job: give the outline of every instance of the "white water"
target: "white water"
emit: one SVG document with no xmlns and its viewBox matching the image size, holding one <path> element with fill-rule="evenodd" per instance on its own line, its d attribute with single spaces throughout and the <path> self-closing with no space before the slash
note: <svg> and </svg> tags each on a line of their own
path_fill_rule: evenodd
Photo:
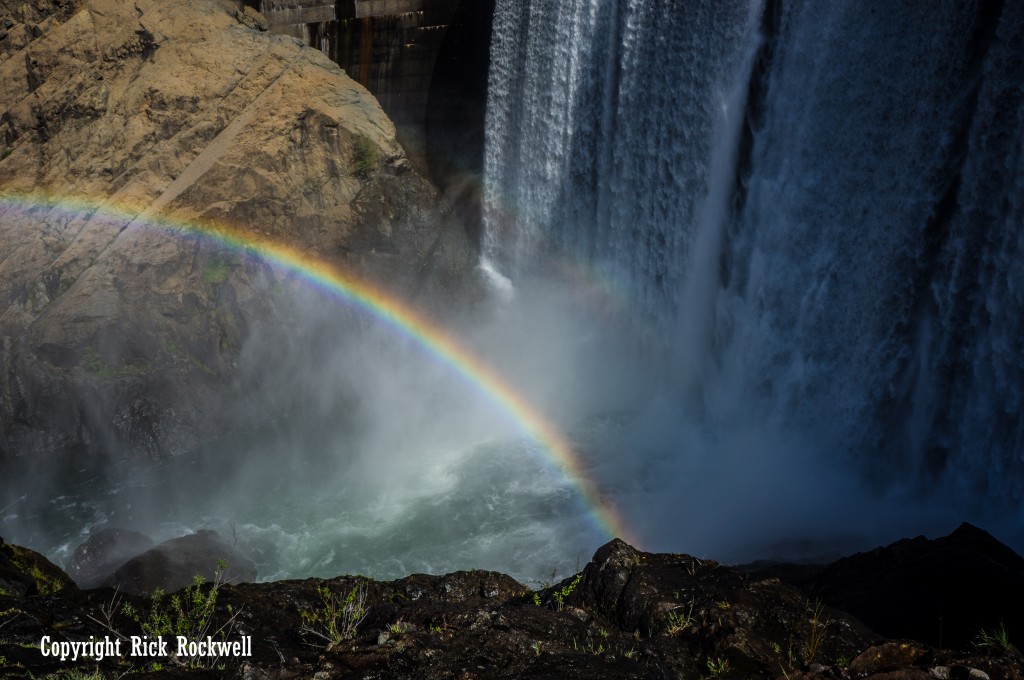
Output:
<svg viewBox="0 0 1024 680">
<path fill-rule="evenodd" d="M 1012 534 L 1020 529 L 1024 488 L 1024 181 L 1022 170 L 1022 15 L 1021 3 L 1007 2 L 998 16 L 957 2 L 891 4 L 846 0 L 782 4 L 777 21 L 759 22 L 778 8 L 758 2 L 655 2 L 582 3 L 569 0 L 498 1 L 494 32 L 486 147 L 486 257 L 517 285 L 542 277 L 560 259 L 583 262 L 607 282 L 610 298 L 630 301 L 618 322 L 639 339 L 633 352 L 649 361 L 648 395 L 640 402 L 618 404 L 630 417 L 602 456 L 630 456 L 620 467 L 649 482 L 621 503 L 656 545 L 731 545 L 709 538 L 734 532 L 735 542 L 855 533 L 883 538 L 899 531 L 943 531 L 959 515 Z M 742 530 L 743 512 L 759 513 L 766 532 Z M 680 528 L 672 516 L 697 514 L 705 526 Z M 596 374 L 587 390 L 616 389 Z"/>
</svg>

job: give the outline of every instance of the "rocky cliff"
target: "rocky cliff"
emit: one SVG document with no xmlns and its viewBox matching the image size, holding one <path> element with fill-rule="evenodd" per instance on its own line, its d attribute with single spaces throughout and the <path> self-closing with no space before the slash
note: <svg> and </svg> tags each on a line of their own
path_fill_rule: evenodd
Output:
<svg viewBox="0 0 1024 680">
<path fill-rule="evenodd" d="M 289 284 L 259 260 L 198 235 L 178 235 L 148 226 L 161 219 L 176 224 L 213 224 L 251 235 L 254 240 L 286 243 L 399 294 L 437 303 L 447 301 L 472 269 L 473 253 L 461 230 L 443 219 L 435 189 L 410 168 L 392 125 L 372 96 L 323 55 L 291 38 L 265 32 L 261 17 L 226 0 L 69 0 L 3 1 L 0 7 L 0 237 L 0 453 L 8 455 L 80 446 L 109 448 L 120 445 L 155 455 L 181 451 L 225 427 L 216 410 L 256 319 L 288 324 L 288 304 L 269 292 Z"/>
</svg>

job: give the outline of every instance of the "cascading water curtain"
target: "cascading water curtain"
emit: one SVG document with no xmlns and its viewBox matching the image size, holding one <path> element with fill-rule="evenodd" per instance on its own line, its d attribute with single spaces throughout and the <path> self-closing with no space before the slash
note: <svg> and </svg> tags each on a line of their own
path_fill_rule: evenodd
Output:
<svg viewBox="0 0 1024 680">
<path fill-rule="evenodd" d="M 485 174 L 485 258 L 515 282 L 552 254 L 587 262 L 667 338 L 680 400 L 712 430 L 767 423 L 796 435 L 818 455 L 853 465 L 880 485 L 951 492 L 964 507 L 1019 508 L 1024 486 L 1024 181 L 1021 174 L 1024 119 L 1024 1 L 915 0 L 896 7 L 880 0 L 729 2 L 498 0 L 495 18 L 487 118 Z"/>
</svg>

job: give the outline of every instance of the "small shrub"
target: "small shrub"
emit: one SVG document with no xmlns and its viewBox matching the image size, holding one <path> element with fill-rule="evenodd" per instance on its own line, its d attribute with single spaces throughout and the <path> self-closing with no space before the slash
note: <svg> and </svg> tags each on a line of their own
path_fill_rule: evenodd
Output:
<svg viewBox="0 0 1024 680">
<path fill-rule="evenodd" d="M 330 646 L 355 637 L 359 625 L 365 617 L 368 611 L 365 605 L 366 589 L 360 584 L 355 586 L 343 597 L 331 591 L 326 585 L 318 586 L 317 591 L 322 602 L 318 608 L 303 610 L 301 614 L 304 623 L 303 629 L 325 640 Z"/>
<path fill-rule="evenodd" d="M 667 618 L 667 623 L 666 632 L 670 635 L 674 635 L 688 628 L 692 625 L 694 620 L 693 613 L 693 602 L 692 599 L 689 608 L 686 614 L 681 613 L 681 607 L 677 610 L 669 611 Z"/>
<path fill-rule="evenodd" d="M 209 636 L 223 641 L 230 635 L 238 614 L 230 605 L 226 608 L 229 616 L 224 625 L 214 628 L 214 617 L 219 592 L 225 583 L 224 576 L 227 570 L 227 563 L 221 560 L 216 571 L 214 581 L 208 585 L 200 575 L 194 576 L 192 585 L 173 595 L 165 602 L 166 593 L 158 589 L 151 595 L 149 613 L 138 612 L 130 603 L 123 606 L 122 612 L 140 626 L 144 633 L 153 638 L 160 636 L 178 635 L 193 639 L 203 639 Z M 191 668 L 215 667 L 221 657 L 196 657 L 182 660 Z"/>
<path fill-rule="evenodd" d="M 563 609 L 565 599 L 570 596 L 582 579 L 582 574 L 578 574 L 571 583 L 553 592 L 553 596 L 556 602 L 557 610 L 560 611 Z"/>
<path fill-rule="evenodd" d="M 360 179 L 366 181 L 375 169 L 379 160 L 379 153 L 375 144 L 367 137 L 361 134 L 357 134 L 354 141 L 353 148 L 353 159 L 354 174 Z"/>
<path fill-rule="evenodd" d="M 1009 634 L 1004 624 L 1001 622 L 999 628 L 987 629 L 982 629 L 978 634 L 973 643 L 974 647 L 1007 652 L 1016 651 L 1016 646 L 1010 641 Z"/>
</svg>

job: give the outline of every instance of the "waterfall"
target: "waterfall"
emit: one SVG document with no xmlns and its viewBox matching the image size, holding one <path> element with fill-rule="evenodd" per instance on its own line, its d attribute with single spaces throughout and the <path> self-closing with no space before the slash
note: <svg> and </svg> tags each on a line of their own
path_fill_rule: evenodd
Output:
<svg viewBox="0 0 1024 680">
<path fill-rule="evenodd" d="M 560 258 L 585 262 L 668 347 L 656 360 L 682 411 L 717 430 L 768 426 L 796 437 L 817 456 L 854 469 L 878 489 L 898 486 L 920 496 L 941 488 L 965 508 L 1019 508 L 1024 491 L 1024 54 L 1024 4 L 1019 0 L 917 0 L 894 7 L 879 0 L 824 0 L 815 3 L 642 0 L 498 0 L 494 23 L 486 128 L 484 261 L 516 284 Z"/>
</svg>

